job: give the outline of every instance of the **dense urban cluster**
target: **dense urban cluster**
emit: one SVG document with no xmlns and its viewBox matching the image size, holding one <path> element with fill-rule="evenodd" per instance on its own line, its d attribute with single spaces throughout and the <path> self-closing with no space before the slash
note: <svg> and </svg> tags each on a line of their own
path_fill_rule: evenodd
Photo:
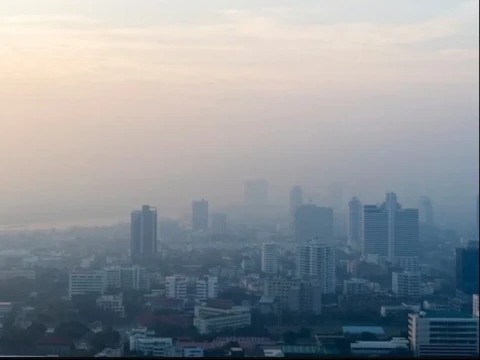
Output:
<svg viewBox="0 0 480 360">
<path fill-rule="evenodd" d="M 423 197 L 416 208 L 404 208 L 395 193 L 388 193 L 381 204 L 364 204 L 356 197 L 345 203 L 334 192 L 325 205 L 304 200 L 302 187 L 294 186 L 290 193 L 290 209 L 284 215 L 272 214 L 268 201 L 268 183 L 261 179 L 245 184 L 245 204 L 210 214 L 208 200 L 193 201 L 190 219 L 173 220 L 160 217 L 155 208 L 147 205 L 131 213 L 131 222 L 104 227 L 45 230 L 4 230 L 0 234 L 0 355 L 115 356 L 195 357 L 216 356 L 246 357 L 345 356 L 479 356 L 478 201 L 477 197 L 477 226 L 460 233 L 436 224 L 432 202 Z"/>
</svg>

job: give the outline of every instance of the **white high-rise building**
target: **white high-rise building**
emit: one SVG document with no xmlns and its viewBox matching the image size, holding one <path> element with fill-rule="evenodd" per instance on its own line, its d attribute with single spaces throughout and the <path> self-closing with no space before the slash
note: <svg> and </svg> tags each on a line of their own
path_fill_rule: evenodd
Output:
<svg viewBox="0 0 480 360">
<path fill-rule="evenodd" d="M 96 294 L 101 295 L 105 293 L 106 287 L 106 275 L 105 271 L 101 270 L 83 270 L 79 271 L 71 271 L 69 274 L 69 286 L 68 293 L 69 299 L 76 295 Z"/>
<path fill-rule="evenodd" d="M 262 249 L 261 268 L 262 272 L 266 274 L 273 275 L 277 273 L 278 269 L 278 248 L 276 244 L 270 243 L 264 243 Z"/>
<path fill-rule="evenodd" d="M 196 287 L 196 299 L 201 301 L 209 299 L 213 299 L 218 297 L 218 278 L 211 276 L 205 276 L 197 280 Z"/>
<path fill-rule="evenodd" d="M 349 203 L 349 210 L 348 233 L 348 245 L 352 248 L 359 249 L 361 245 L 362 236 L 363 220 L 363 210 L 361 202 L 354 196 Z"/>
<path fill-rule="evenodd" d="M 381 206 L 373 205 L 365 205 L 363 209 L 362 254 L 367 261 L 371 260 L 375 262 L 382 263 L 386 261 L 402 266 L 405 271 L 416 271 L 418 266 L 419 244 L 419 216 L 418 209 L 402 209 L 394 193 L 387 193 L 386 200 Z"/>
<path fill-rule="evenodd" d="M 187 288 L 188 282 L 185 277 L 176 275 L 177 276 L 170 276 L 166 277 L 165 282 L 165 291 L 166 291 L 165 295 L 169 298 L 182 299 L 182 300 L 187 298 Z"/>
<path fill-rule="evenodd" d="M 150 286 L 149 281 L 148 275 L 146 269 L 139 266 L 130 266 L 126 267 L 116 266 L 106 267 L 105 270 L 106 274 L 107 288 L 116 289 L 128 290 L 130 289 L 144 291 L 148 290 Z"/>
<path fill-rule="evenodd" d="M 328 245 L 316 242 L 312 242 L 308 244 L 299 246 L 297 249 L 297 276 L 302 277 L 310 277 L 319 280 L 321 284 L 323 294 L 335 293 L 336 287 L 335 249 Z"/>
<path fill-rule="evenodd" d="M 422 312 L 418 314 L 409 314 L 409 320 L 408 331 L 411 350 L 416 357 L 450 357 L 454 358 L 461 357 L 469 357 L 478 358 L 479 352 L 479 318 L 474 318 L 470 315 L 454 312 Z"/>
<path fill-rule="evenodd" d="M 392 289 L 393 293 L 400 297 L 406 297 L 419 298 L 421 295 L 421 276 L 420 272 L 411 272 L 406 271 L 402 272 L 392 272 Z"/>
</svg>

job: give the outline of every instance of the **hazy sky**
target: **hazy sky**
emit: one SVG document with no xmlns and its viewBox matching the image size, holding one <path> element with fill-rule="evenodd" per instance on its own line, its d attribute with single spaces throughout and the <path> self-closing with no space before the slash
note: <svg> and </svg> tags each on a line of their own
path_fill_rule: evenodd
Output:
<svg viewBox="0 0 480 360">
<path fill-rule="evenodd" d="M 385 191 L 394 190 L 403 198 L 427 194 L 439 203 L 474 204 L 478 186 L 479 0 L 242 0 L 0 0 L 0 215 L 47 213 L 90 211 L 94 214 L 149 203 L 167 213 L 188 207 L 193 198 L 208 198 L 214 207 L 241 201 L 245 179 L 266 177 L 278 202 L 287 202 L 289 186 L 298 183 L 313 191 L 321 191 L 333 182 L 342 183 L 349 194 L 355 193 L 370 201 L 383 199 Z"/>
</svg>

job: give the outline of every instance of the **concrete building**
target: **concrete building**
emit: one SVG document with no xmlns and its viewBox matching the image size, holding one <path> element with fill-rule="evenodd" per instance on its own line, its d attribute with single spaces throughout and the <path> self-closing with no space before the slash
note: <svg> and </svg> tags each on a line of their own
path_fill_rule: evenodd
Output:
<svg viewBox="0 0 480 360">
<path fill-rule="evenodd" d="M 211 276 L 205 276 L 198 279 L 196 283 L 196 299 L 202 301 L 209 299 L 213 299 L 218 297 L 218 278 Z"/>
<path fill-rule="evenodd" d="M 295 214 L 295 240 L 300 243 L 317 239 L 324 243 L 332 243 L 334 239 L 333 229 L 334 227 L 333 208 L 319 207 L 313 204 L 307 204 L 309 205 L 304 205 L 298 208 Z"/>
<path fill-rule="evenodd" d="M 75 295 L 96 294 L 100 295 L 104 293 L 107 287 L 106 276 L 105 271 L 101 270 L 81 270 L 77 271 L 71 271 L 69 274 L 69 284 L 68 295 L 70 299 Z"/>
<path fill-rule="evenodd" d="M 417 357 L 478 357 L 479 351 L 479 320 L 468 314 L 464 314 L 455 312 L 422 312 L 418 314 L 409 314 L 409 322 L 408 329 L 411 352 Z"/>
<path fill-rule="evenodd" d="M 473 309 L 472 313 L 475 318 L 479 318 L 479 295 L 474 293 L 472 301 Z"/>
<path fill-rule="evenodd" d="M 421 295 L 421 276 L 419 272 L 392 272 L 392 290 L 394 294 L 400 297 L 406 297 L 419 298 Z"/>
<path fill-rule="evenodd" d="M 176 353 L 174 345 L 172 338 L 146 337 L 130 337 L 130 351 L 144 356 L 163 357 L 174 357 Z"/>
<path fill-rule="evenodd" d="M 217 213 L 212 215 L 211 231 L 215 234 L 226 234 L 228 229 L 227 220 L 227 215 L 225 214 L 221 214 Z"/>
<path fill-rule="evenodd" d="M 294 186 L 290 191 L 289 203 L 290 207 L 290 214 L 292 218 L 295 218 L 295 216 L 297 209 L 301 207 L 303 204 L 303 192 L 301 187 L 299 186 Z"/>
<path fill-rule="evenodd" d="M 120 295 L 102 295 L 96 299 L 96 306 L 102 309 L 110 311 L 116 314 L 121 317 L 125 317 L 125 308 L 123 304 L 123 297 Z"/>
<path fill-rule="evenodd" d="M 165 295 L 169 298 L 182 299 L 182 300 L 187 298 L 187 292 L 188 282 L 186 278 L 182 276 L 174 275 L 176 276 L 170 276 L 166 277 L 165 282 Z"/>
<path fill-rule="evenodd" d="M 0 270 L 0 281 L 5 280 L 9 280 L 17 278 L 22 278 L 31 280 L 35 280 L 36 278 L 36 273 L 34 270 L 16 269 L 10 269 L 8 270 Z"/>
<path fill-rule="evenodd" d="M 361 202 L 355 197 L 353 197 L 349 204 L 348 230 L 347 239 L 348 237 L 348 244 L 351 248 L 356 249 L 360 249 L 361 245 L 362 238 L 363 218 L 363 208 Z"/>
<path fill-rule="evenodd" d="M 335 252 L 334 248 L 328 245 L 316 242 L 311 242 L 297 247 L 297 277 L 307 277 L 319 280 L 322 285 L 322 294 L 328 294 L 335 293 L 336 287 L 336 275 Z"/>
<path fill-rule="evenodd" d="M 105 268 L 107 285 L 107 288 L 112 289 L 129 290 L 148 291 L 150 287 L 148 275 L 146 269 L 142 267 L 138 266 L 112 266 Z"/>
<path fill-rule="evenodd" d="M 133 211 L 131 215 L 131 253 L 132 259 L 136 260 L 143 257 L 151 257 L 157 253 L 157 209 L 144 204 L 141 210 Z"/>
<path fill-rule="evenodd" d="M 276 244 L 270 243 L 266 243 L 262 245 L 261 262 L 261 268 L 262 272 L 266 274 L 271 275 L 277 274 L 278 270 L 278 248 Z"/>
<path fill-rule="evenodd" d="M 409 353 L 409 340 L 404 338 L 397 338 L 395 337 L 390 340 L 386 341 L 357 341 L 350 344 L 351 352 L 352 356 L 374 357 L 378 357 L 385 356 L 395 353 L 395 355 L 400 354 L 396 351 L 401 351 L 400 355 L 401 354 L 405 355 Z"/>
<path fill-rule="evenodd" d="M 243 306 L 227 308 L 223 307 L 220 308 L 210 307 L 204 303 L 203 305 L 195 306 L 194 313 L 195 314 L 194 321 L 194 325 L 200 334 L 208 334 L 213 332 L 217 332 L 228 329 L 236 329 L 252 325 L 251 324 L 251 309 L 248 307 L 241 307 Z"/>
<path fill-rule="evenodd" d="M 456 248 L 456 269 L 455 273 L 456 281 L 456 289 L 468 295 L 472 295 L 478 293 L 479 289 L 479 251 L 478 247 L 474 247 Z"/>
<path fill-rule="evenodd" d="M 367 295 L 372 293 L 369 280 L 356 278 L 350 278 L 352 279 L 344 280 L 343 285 L 343 294 L 347 296 Z"/>
<path fill-rule="evenodd" d="M 209 220 L 209 206 L 208 201 L 201 199 L 203 200 L 197 201 L 193 201 L 192 206 L 192 230 L 195 231 L 204 230 L 208 230 Z"/>
<path fill-rule="evenodd" d="M 320 315 L 322 311 L 322 287 L 320 282 L 312 280 L 313 281 L 301 281 L 297 284 L 291 287 L 289 291 L 288 298 L 288 308 L 290 311 L 304 313 L 311 313 L 316 315 Z"/>
<path fill-rule="evenodd" d="M 375 260 L 382 265 L 385 261 L 402 266 L 405 271 L 416 271 L 418 266 L 419 244 L 419 218 L 418 209 L 403 209 L 397 201 L 397 196 L 393 193 L 387 193 L 385 202 L 381 206 L 373 205 L 366 205 L 363 207 L 362 256 L 369 261 Z"/>
</svg>

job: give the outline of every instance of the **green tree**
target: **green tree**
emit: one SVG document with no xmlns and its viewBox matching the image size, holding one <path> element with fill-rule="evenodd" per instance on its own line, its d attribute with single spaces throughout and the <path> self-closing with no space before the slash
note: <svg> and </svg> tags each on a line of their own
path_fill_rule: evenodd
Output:
<svg viewBox="0 0 480 360">
<path fill-rule="evenodd" d="M 295 344 L 297 341 L 297 335 L 295 332 L 291 331 L 288 331 L 283 334 L 283 341 L 288 344 L 291 345 L 295 345 Z"/>
</svg>

